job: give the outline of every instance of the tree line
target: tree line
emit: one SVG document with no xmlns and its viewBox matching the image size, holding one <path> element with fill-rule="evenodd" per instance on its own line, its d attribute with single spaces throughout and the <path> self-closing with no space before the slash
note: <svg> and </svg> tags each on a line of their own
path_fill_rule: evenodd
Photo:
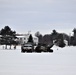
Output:
<svg viewBox="0 0 76 75">
<path fill-rule="evenodd" d="M 0 45 L 6 45 L 5 49 L 7 49 L 7 45 L 10 45 L 10 49 L 11 49 L 11 45 L 14 45 L 14 49 L 16 49 L 16 45 L 20 44 L 18 43 L 20 42 L 16 40 L 18 39 L 16 35 L 16 31 L 10 30 L 12 29 L 8 26 L 6 26 L 0 30 Z M 28 39 L 28 43 L 29 42 L 33 43 L 33 38 L 31 33 Z"/>
<path fill-rule="evenodd" d="M 57 46 L 61 47 L 65 47 L 66 43 L 65 45 L 65 39 L 67 41 L 69 46 L 71 45 L 76 46 L 76 29 L 75 28 L 73 29 L 74 35 L 72 36 L 70 36 L 65 33 L 60 33 L 55 30 L 52 30 L 52 33 L 43 35 L 39 32 L 37 32 L 36 31 L 35 36 L 38 37 L 39 41 L 39 44 L 52 45 L 54 42 Z M 0 30 L 0 44 L 2 45 L 6 45 L 6 49 L 7 49 L 7 45 L 10 45 L 10 49 L 11 49 L 11 45 L 14 45 L 16 47 L 17 44 L 18 46 L 18 41 L 15 39 L 17 39 L 16 35 L 16 31 L 10 30 L 12 29 L 8 26 L 6 26 Z M 32 42 L 33 44 L 33 40 L 32 33 L 29 37 L 29 38 L 28 42 Z"/>
<path fill-rule="evenodd" d="M 55 43 L 55 45 L 59 46 L 60 47 L 65 47 L 66 46 L 65 41 L 66 41 L 68 46 L 76 46 L 76 28 L 73 29 L 74 34 L 71 36 L 72 35 L 68 35 L 65 33 L 60 33 L 55 30 L 56 29 L 52 30 L 52 33 L 48 34 L 42 35 L 39 31 L 35 33 L 35 36 L 39 38 L 39 42 L 40 44 L 44 44 L 49 45 Z"/>
<path fill-rule="evenodd" d="M 10 45 L 10 49 L 11 49 L 11 45 L 17 45 L 18 43 L 16 41 L 16 37 L 17 39 L 16 35 L 16 31 L 10 30 L 12 29 L 8 26 L 6 26 L 0 30 L 0 44 L 2 45 L 6 45 L 5 49 L 7 49 L 7 45 Z"/>
</svg>

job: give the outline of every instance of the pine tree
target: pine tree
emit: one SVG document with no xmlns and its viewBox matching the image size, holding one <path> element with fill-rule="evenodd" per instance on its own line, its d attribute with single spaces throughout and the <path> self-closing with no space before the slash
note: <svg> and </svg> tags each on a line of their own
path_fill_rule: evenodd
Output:
<svg viewBox="0 0 76 75">
<path fill-rule="evenodd" d="M 0 35 L 2 35 L 1 42 L 1 44 L 5 45 L 4 44 L 6 45 L 6 49 L 7 49 L 7 45 L 10 45 L 10 49 L 11 49 L 11 45 L 14 44 L 16 44 L 15 40 L 16 38 L 16 32 L 11 30 L 12 29 L 8 26 L 5 26 L 2 30 L 1 28 Z"/>
<path fill-rule="evenodd" d="M 30 35 L 28 39 L 28 43 L 29 42 L 33 43 L 33 38 L 31 34 Z"/>
</svg>

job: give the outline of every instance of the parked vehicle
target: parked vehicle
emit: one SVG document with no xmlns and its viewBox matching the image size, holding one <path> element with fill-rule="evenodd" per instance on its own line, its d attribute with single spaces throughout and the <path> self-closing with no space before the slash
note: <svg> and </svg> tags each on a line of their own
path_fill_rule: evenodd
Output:
<svg viewBox="0 0 76 75">
<path fill-rule="evenodd" d="M 44 44 L 40 45 L 40 44 L 36 47 L 35 52 L 53 52 L 52 48 L 51 50 L 50 48 L 54 45 L 48 46 L 47 46 Z"/>
<path fill-rule="evenodd" d="M 33 52 L 34 51 L 34 47 L 32 43 L 26 43 L 22 45 L 21 48 L 21 52 Z"/>
<path fill-rule="evenodd" d="M 48 46 L 44 44 L 39 44 L 35 47 L 34 48 L 34 44 L 30 43 L 24 43 L 26 44 L 22 44 L 21 48 L 21 52 L 24 52 L 22 53 L 27 52 L 39 52 L 37 53 L 44 52 L 54 52 L 52 51 L 54 50 L 50 49 L 53 45 Z"/>
</svg>

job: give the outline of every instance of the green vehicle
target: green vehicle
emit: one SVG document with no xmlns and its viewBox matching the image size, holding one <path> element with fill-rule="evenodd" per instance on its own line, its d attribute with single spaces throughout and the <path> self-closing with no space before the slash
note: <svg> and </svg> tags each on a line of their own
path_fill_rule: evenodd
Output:
<svg viewBox="0 0 76 75">
<path fill-rule="evenodd" d="M 44 44 L 40 44 L 36 47 L 35 52 L 40 52 L 38 53 L 43 52 L 54 52 L 52 51 L 54 50 L 50 49 L 53 45 L 48 46 Z"/>
</svg>

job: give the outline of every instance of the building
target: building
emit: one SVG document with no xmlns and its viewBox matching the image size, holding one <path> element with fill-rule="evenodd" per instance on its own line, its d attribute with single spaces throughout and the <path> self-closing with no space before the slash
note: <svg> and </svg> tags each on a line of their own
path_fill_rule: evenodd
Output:
<svg viewBox="0 0 76 75">
<path fill-rule="evenodd" d="M 26 35 L 17 36 L 17 41 L 20 43 L 18 44 L 23 44 L 28 42 L 28 37 L 29 39 L 30 34 L 24 34 Z M 34 36 L 33 37 L 34 44 L 36 44 L 37 46 L 38 42 L 38 38 Z"/>
</svg>

